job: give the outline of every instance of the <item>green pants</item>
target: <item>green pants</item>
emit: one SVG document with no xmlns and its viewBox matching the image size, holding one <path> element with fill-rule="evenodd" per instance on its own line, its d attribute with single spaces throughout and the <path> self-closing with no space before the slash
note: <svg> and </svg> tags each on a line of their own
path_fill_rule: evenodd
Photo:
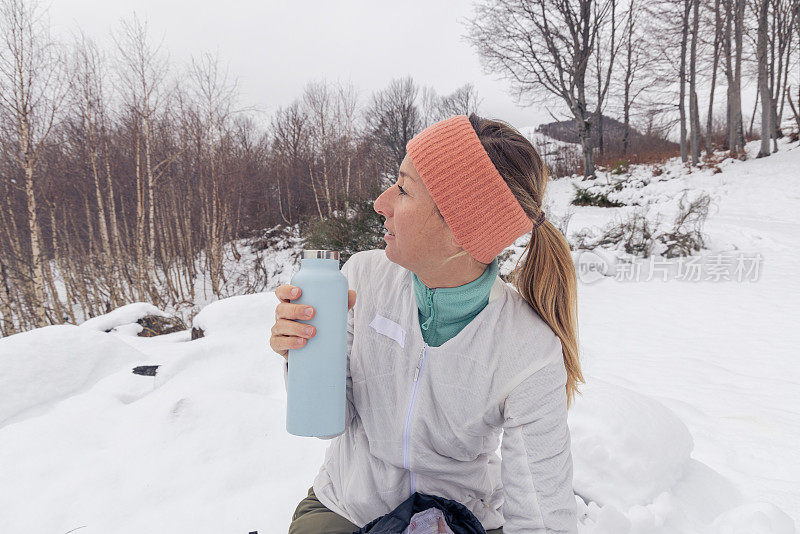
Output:
<svg viewBox="0 0 800 534">
<path fill-rule="evenodd" d="M 316 498 L 312 486 L 308 491 L 308 496 L 301 500 L 294 512 L 289 529 L 289 534 L 351 534 L 359 530 L 359 527 L 326 507 Z M 486 534 L 502 534 L 502 528 L 488 530 Z"/>
</svg>

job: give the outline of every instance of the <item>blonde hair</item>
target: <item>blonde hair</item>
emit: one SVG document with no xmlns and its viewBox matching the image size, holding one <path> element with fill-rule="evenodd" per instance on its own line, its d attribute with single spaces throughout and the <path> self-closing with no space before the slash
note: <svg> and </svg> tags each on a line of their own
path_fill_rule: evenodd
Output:
<svg viewBox="0 0 800 534">
<path fill-rule="evenodd" d="M 577 383 L 586 383 L 581 370 L 578 347 L 577 303 L 577 279 L 569 245 L 562 233 L 547 219 L 533 231 L 521 259 L 525 257 L 520 268 L 518 259 L 511 276 L 512 284 L 524 299 L 548 325 L 561 341 L 563 358 L 567 374 L 566 392 L 568 409 L 576 394 L 580 394 Z M 540 155 L 530 141 L 514 128 L 503 121 L 481 118 L 473 113 L 468 117 L 491 160 L 528 216 L 535 220 L 539 214 L 549 177 L 546 167 Z M 468 254 L 464 249 L 449 257 L 446 261 Z"/>
</svg>

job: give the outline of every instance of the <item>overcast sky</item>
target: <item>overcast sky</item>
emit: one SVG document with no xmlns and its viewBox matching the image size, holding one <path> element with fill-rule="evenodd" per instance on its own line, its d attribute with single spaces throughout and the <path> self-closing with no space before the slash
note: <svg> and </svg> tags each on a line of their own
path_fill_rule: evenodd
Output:
<svg viewBox="0 0 800 534">
<path fill-rule="evenodd" d="M 463 19 L 472 17 L 472 3 L 467 0 L 454 0 L 386 2 L 358 0 L 305 2 L 300 13 L 295 2 L 228 0 L 216 1 L 130 0 L 51 0 L 49 12 L 54 33 L 65 38 L 79 27 L 110 52 L 109 30 L 118 27 L 121 18 L 130 17 L 134 10 L 141 19 L 146 17 L 154 44 L 162 39 L 174 66 L 186 64 L 190 56 L 205 52 L 216 52 L 238 80 L 242 105 L 256 105 L 271 115 L 278 106 L 288 105 L 302 93 L 303 86 L 310 80 L 351 81 L 359 91 L 361 106 L 365 105 L 373 91 L 386 87 L 392 79 L 410 75 L 420 87 L 431 86 L 441 95 L 449 93 L 465 83 L 473 83 L 481 100 L 480 111 L 485 116 L 502 119 L 519 128 L 551 121 L 550 115 L 540 106 L 524 108 L 516 105 L 507 83 L 497 76 L 483 73 L 478 55 L 463 37 L 467 31 Z"/>
</svg>

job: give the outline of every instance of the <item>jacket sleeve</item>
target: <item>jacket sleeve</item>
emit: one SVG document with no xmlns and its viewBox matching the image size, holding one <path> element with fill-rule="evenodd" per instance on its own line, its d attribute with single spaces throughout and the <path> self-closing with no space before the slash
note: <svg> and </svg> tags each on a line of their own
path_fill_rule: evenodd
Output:
<svg viewBox="0 0 800 534">
<path fill-rule="evenodd" d="M 503 513 L 505 522 L 503 529 L 504 534 L 551 534 L 562 533 L 577 534 L 577 513 L 573 485 L 573 472 L 569 429 L 567 424 L 566 371 L 559 352 L 559 357 L 532 374 L 516 386 L 507 397 L 504 406 L 504 431 L 501 446 L 501 473 L 504 495 Z"/>
<path fill-rule="evenodd" d="M 352 348 L 354 336 L 354 308 L 351 308 L 348 313 L 347 330 L 347 347 L 346 351 L 347 355 L 346 368 L 346 395 L 345 418 L 345 427 L 342 433 L 328 436 L 318 436 L 319 439 L 328 440 L 332 439 L 343 433 L 348 429 L 355 414 L 355 410 L 353 398 L 353 393 L 352 380 L 350 370 L 350 356 Z M 342 267 L 341 271 L 348 279 L 349 288 L 354 288 L 349 273 L 351 266 L 352 255 Z M 285 387 L 288 393 L 288 361 L 284 361 L 284 379 Z"/>
</svg>

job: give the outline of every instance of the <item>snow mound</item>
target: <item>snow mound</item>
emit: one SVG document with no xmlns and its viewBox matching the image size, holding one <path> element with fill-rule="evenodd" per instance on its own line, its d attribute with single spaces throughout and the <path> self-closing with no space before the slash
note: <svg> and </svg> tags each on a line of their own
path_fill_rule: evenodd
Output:
<svg viewBox="0 0 800 534">
<path fill-rule="evenodd" d="M 145 358 L 140 352 L 121 341 L 117 336 L 103 334 L 71 325 L 54 325 L 7 337 L 0 340 L 0 389 L 3 400 L 0 404 L 0 428 L 9 423 L 27 418 L 48 410 L 54 403 L 87 390 L 102 378 Z"/>
<path fill-rule="evenodd" d="M 712 524 L 712 534 L 796 534 L 793 520 L 785 513 L 773 504 L 760 502 L 743 505 L 732 509 L 718 516 Z"/>
<path fill-rule="evenodd" d="M 122 306 L 110 312 L 87 320 L 79 325 L 79 326 L 102 332 L 108 332 L 118 327 L 131 324 L 148 315 L 153 315 L 163 317 L 168 317 L 168 315 L 151 304 L 143 302 L 137 302 Z"/>
<path fill-rule="evenodd" d="M 674 413 L 654 399 L 620 386 L 613 385 L 595 378 L 581 387 L 582 395 L 577 397 L 569 418 L 574 464 L 574 485 L 582 496 L 601 505 L 611 505 L 622 510 L 650 503 L 663 492 L 669 491 L 682 476 L 694 444 L 690 432 Z"/>
<path fill-rule="evenodd" d="M 204 307 L 193 319 L 192 326 L 203 330 L 205 336 L 226 333 L 242 334 L 264 336 L 268 327 L 274 323 L 276 300 L 274 293 L 268 292 L 259 293 L 230 297 L 216 301 Z"/>
</svg>

